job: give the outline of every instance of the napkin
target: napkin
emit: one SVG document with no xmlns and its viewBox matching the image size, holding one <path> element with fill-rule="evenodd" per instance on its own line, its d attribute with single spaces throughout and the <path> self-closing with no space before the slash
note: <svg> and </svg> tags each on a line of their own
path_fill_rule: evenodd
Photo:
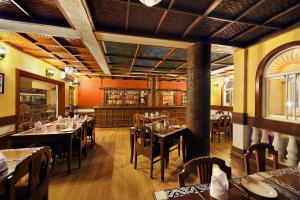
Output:
<svg viewBox="0 0 300 200">
<path fill-rule="evenodd" d="M 74 117 L 73 118 L 77 120 L 79 118 L 79 114 L 74 114 Z"/>
<path fill-rule="evenodd" d="M 145 115 L 145 117 L 148 117 L 148 112 L 146 112 Z"/>
<path fill-rule="evenodd" d="M 87 120 L 88 116 L 86 114 L 84 117 L 84 120 Z"/>
<path fill-rule="evenodd" d="M 210 193 L 211 197 L 212 197 L 218 200 L 227 200 L 228 198 L 228 191 L 229 185 L 226 174 L 223 171 L 219 170 L 213 170 L 212 177 L 211 176 Z"/>
<path fill-rule="evenodd" d="M 1 172 L 6 169 L 7 169 L 7 162 L 6 158 L 2 152 L 0 152 L 0 172 Z"/>
<path fill-rule="evenodd" d="M 43 125 L 41 121 L 39 121 L 35 123 L 35 129 L 40 130 L 43 128 Z"/>
<path fill-rule="evenodd" d="M 62 115 L 58 116 L 58 120 L 59 122 L 62 121 L 62 116 L 60 116 Z"/>
<path fill-rule="evenodd" d="M 298 167 L 298 171 L 300 174 L 300 162 L 299 160 Z"/>
</svg>

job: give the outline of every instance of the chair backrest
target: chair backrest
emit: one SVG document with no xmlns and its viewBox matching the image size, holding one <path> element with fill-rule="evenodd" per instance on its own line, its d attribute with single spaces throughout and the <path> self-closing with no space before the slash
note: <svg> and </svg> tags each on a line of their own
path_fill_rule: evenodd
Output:
<svg viewBox="0 0 300 200">
<path fill-rule="evenodd" d="M 30 185 L 30 189 L 31 199 L 42 199 L 42 197 L 44 197 L 48 195 L 48 185 L 50 170 L 49 171 L 50 164 L 50 160 L 51 156 L 49 147 L 45 147 L 37 153 L 32 156 L 32 159 L 30 167 L 29 175 L 30 181 L 29 180 Z"/>
<path fill-rule="evenodd" d="M 28 157 L 25 159 L 16 166 L 14 173 L 7 178 L 8 184 L 7 183 L 8 199 L 11 200 L 15 200 L 16 198 L 16 185 L 21 178 L 22 178 L 30 172 L 31 157 Z M 27 198 L 28 197 L 30 196 L 30 185 L 29 183 L 30 179 L 28 179 L 28 182 L 27 187 L 24 195 L 23 193 L 22 196 Z"/>
<path fill-rule="evenodd" d="M 168 120 L 170 125 L 180 125 L 180 121 L 176 118 L 169 118 Z"/>
<path fill-rule="evenodd" d="M 82 124 L 80 131 L 80 139 L 82 140 L 86 140 L 87 138 L 87 120 L 85 120 Z"/>
<path fill-rule="evenodd" d="M 179 183 L 180 187 L 186 186 L 185 185 L 185 179 L 192 173 L 193 173 L 196 169 L 199 177 L 200 183 L 201 184 L 203 184 L 210 183 L 212 174 L 213 164 L 214 164 L 218 165 L 220 169 L 226 173 L 228 179 L 231 179 L 231 167 L 228 167 L 225 163 L 225 161 L 219 158 L 215 157 L 198 157 L 200 158 L 195 158 L 186 163 L 183 170 L 179 175 Z"/>
<path fill-rule="evenodd" d="M 137 127 L 135 126 L 140 126 L 141 125 L 140 122 L 141 118 L 141 114 L 137 113 L 135 113 L 134 116 L 134 126 Z"/>
<path fill-rule="evenodd" d="M 246 154 L 244 154 L 244 165 L 245 173 L 247 174 L 251 174 L 250 163 L 250 159 L 254 153 L 255 156 L 257 172 L 261 172 L 266 170 L 265 167 L 265 163 L 266 157 L 265 159 L 266 153 L 266 149 L 268 149 L 269 153 L 273 155 L 273 169 L 277 169 L 278 167 L 278 153 L 271 144 L 263 143 L 259 144 L 255 144 L 249 147 L 249 148 Z"/>
<path fill-rule="evenodd" d="M 57 118 L 53 115 L 52 115 L 48 117 L 48 120 L 51 122 L 55 121 L 56 119 Z"/>
<path fill-rule="evenodd" d="M 20 124 L 17 130 L 17 132 L 20 132 L 28 130 L 32 128 L 33 128 L 33 126 L 32 122 L 25 122 L 21 124 Z"/>
<path fill-rule="evenodd" d="M 161 115 L 163 115 L 170 116 L 169 112 L 165 110 L 164 109 L 161 113 Z"/>
<path fill-rule="evenodd" d="M 230 115 L 221 115 L 218 120 L 218 125 L 219 129 L 227 131 L 225 130 L 228 130 L 229 131 L 231 127 L 231 119 Z"/>
<path fill-rule="evenodd" d="M 136 148 L 140 148 L 151 147 L 153 146 L 153 138 L 154 140 L 153 134 L 150 128 L 146 126 L 136 126 L 134 132 L 134 139 L 136 146 Z M 140 138 L 139 140 L 136 138 Z"/>
<path fill-rule="evenodd" d="M 214 114 L 223 115 L 225 113 L 221 110 L 219 110 Z"/>
</svg>

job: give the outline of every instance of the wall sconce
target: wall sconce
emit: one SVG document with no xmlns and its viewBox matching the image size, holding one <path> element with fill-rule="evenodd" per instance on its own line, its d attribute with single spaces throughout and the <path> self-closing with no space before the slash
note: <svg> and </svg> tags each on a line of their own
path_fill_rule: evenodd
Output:
<svg viewBox="0 0 300 200">
<path fill-rule="evenodd" d="M 218 87 L 220 85 L 217 83 L 213 83 L 214 88 L 215 87 Z"/>
<path fill-rule="evenodd" d="M 2 60 L 6 57 L 5 56 L 6 51 L 4 47 L 0 47 L 0 60 Z"/>
<path fill-rule="evenodd" d="M 79 81 L 76 77 L 73 82 L 73 85 L 79 85 Z"/>
<path fill-rule="evenodd" d="M 46 76 L 49 77 L 53 77 L 55 72 L 54 69 L 46 69 Z"/>
</svg>

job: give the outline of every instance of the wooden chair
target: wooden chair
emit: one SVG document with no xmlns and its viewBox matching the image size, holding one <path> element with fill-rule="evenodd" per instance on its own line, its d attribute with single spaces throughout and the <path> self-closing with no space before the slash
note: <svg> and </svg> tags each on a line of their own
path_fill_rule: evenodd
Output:
<svg viewBox="0 0 300 200">
<path fill-rule="evenodd" d="M 53 115 L 52 115 L 47 118 L 49 122 L 52 122 L 56 120 L 56 117 Z"/>
<path fill-rule="evenodd" d="M 170 116 L 169 112 L 165 110 L 164 110 L 160 113 L 161 115 Z"/>
<path fill-rule="evenodd" d="M 180 158 L 180 135 L 179 137 L 174 139 L 175 140 L 170 141 L 169 148 L 172 147 L 176 145 L 176 146 L 178 146 L 174 149 L 169 150 L 172 151 L 176 149 L 177 148 L 178 150 L 178 155 Z M 168 118 L 169 124 L 169 125 L 173 126 L 176 125 L 180 125 L 180 121 L 176 118 L 170 118 L 169 120 Z"/>
<path fill-rule="evenodd" d="M 84 121 L 82 124 L 81 128 L 79 129 L 79 133 L 77 137 L 74 138 L 72 142 L 73 147 L 74 148 L 72 149 L 78 153 L 78 161 L 79 169 L 81 166 L 81 156 L 82 152 L 84 152 L 86 158 L 87 156 L 87 121 Z"/>
<path fill-rule="evenodd" d="M 31 199 L 34 200 L 39 200 L 43 199 L 44 200 L 48 199 L 48 193 L 49 179 L 50 173 L 49 169 L 50 163 L 50 156 L 51 158 L 50 152 L 50 148 L 48 147 L 44 147 L 44 148 L 41 152 L 37 154 L 32 157 L 31 165 L 29 174 L 30 180 L 30 187 Z"/>
<path fill-rule="evenodd" d="M 218 138 L 220 143 L 220 132 L 223 132 L 230 137 L 228 138 L 231 139 L 232 137 L 232 120 L 230 116 L 231 115 L 223 115 L 219 117 L 218 125 L 219 129 L 219 133 Z"/>
<path fill-rule="evenodd" d="M 244 167 L 246 175 L 251 174 L 250 165 L 250 159 L 254 153 L 255 157 L 256 163 L 257 172 L 259 172 L 266 171 L 265 166 L 265 162 L 266 158 L 265 157 L 266 153 L 266 149 L 268 149 L 269 153 L 273 155 L 273 169 L 277 169 L 278 167 L 278 153 L 271 144 L 262 143 L 260 144 L 255 144 L 249 147 L 249 148 L 246 154 L 244 154 Z"/>
<path fill-rule="evenodd" d="M 134 124 L 135 128 L 137 126 L 143 125 L 141 123 L 140 125 L 141 121 L 141 114 L 137 113 L 135 113 L 134 116 Z"/>
<path fill-rule="evenodd" d="M 137 166 L 137 159 L 138 155 L 142 155 L 150 159 L 150 178 L 153 178 L 153 164 L 159 160 L 154 161 L 155 158 L 160 156 L 160 151 L 158 143 L 154 143 L 154 136 L 149 127 L 143 126 L 136 126 L 134 132 L 135 151 L 134 154 L 135 157 L 134 162 L 134 167 L 136 170 Z"/>
<path fill-rule="evenodd" d="M 226 173 L 228 179 L 231 179 L 231 167 L 228 167 L 225 163 L 225 161 L 219 158 L 215 157 L 198 157 L 200 158 L 195 158 L 191 160 L 184 165 L 184 168 L 178 177 L 179 179 L 179 183 L 180 187 L 184 187 L 185 185 L 185 179 L 196 170 L 197 170 L 198 176 L 199 176 L 200 184 L 203 184 L 210 183 L 212 174 L 213 164 L 214 164 L 218 165 L 220 169 Z"/>
<path fill-rule="evenodd" d="M 17 130 L 17 132 L 22 132 L 30 129 L 34 127 L 33 126 L 32 122 L 25 122 L 21 124 L 20 124 Z"/>
<path fill-rule="evenodd" d="M 29 174 L 30 169 L 30 165 L 31 159 L 32 158 L 28 157 L 25 159 L 16 166 L 14 173 L 7 178 L 7 184 L 8 198 L 9 200 L 28 199 L 30 196 L 30 188 L 29 177 L 27 178 L 25 183 L 19 184 L 22 179 L 26 177 L 25 176 Z"/>
<path fill-rule="evenodd" d="M 91 142 L 91 148 L 93 148 L 93 146 L 95 143 L 95 119 L 94 116 L 90 123 L 88 127 L 87 125 L 87 134 L 89 140 L 90 138 Z"/>
</svg>

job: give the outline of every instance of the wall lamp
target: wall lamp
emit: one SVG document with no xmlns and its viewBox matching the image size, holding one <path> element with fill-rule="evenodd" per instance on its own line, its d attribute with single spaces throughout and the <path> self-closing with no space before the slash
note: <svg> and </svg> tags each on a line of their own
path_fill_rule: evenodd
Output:
<svg viewBox="0 0 300 200">
<path fill-rule="evenodd" d="M 53 77 L 55 72 L 54 69 L 46 69 L 46 76 L 49 77 Z"/>
<path fill-rule="evenodd" d="M 0 60 L 2 60 L 6 57 L 5 56 L 6 51 L 4 47 L 0 47 Z"/>
</svg>

